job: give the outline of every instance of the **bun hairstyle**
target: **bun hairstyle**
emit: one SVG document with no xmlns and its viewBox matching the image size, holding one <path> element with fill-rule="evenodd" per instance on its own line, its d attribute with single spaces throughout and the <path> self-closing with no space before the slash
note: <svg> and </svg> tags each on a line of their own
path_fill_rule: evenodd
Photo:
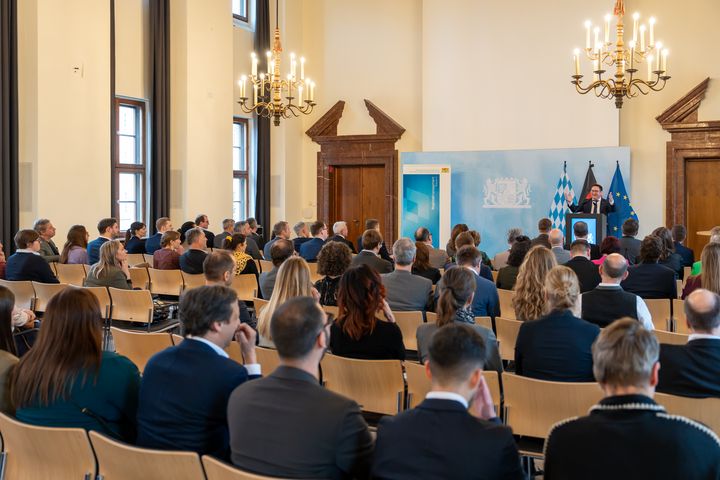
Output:
<svg viewBox="0 0 720 480">
<path fill-rule="evenodd" d="M 437 311 L 437 325 L 440 327 L 453 322 L 456 312 L 463 307 L 475 291 L 476 285 L 475 274 L 466 268 L 456 267 L 446 271 L 439 286 L 440 290 L 438 300 Z"/>
<path fill-rule="evenodd" d="M 546 277 L 545 284 L 545 289 L 547 297 L 547 303 L 548 311 L 559 310 L 574 310 L 581 292 L 580 291 L 578 279 L 574 271 L 567 267 L 563 266 L 556 266 L 549 271 Z"/>
</svg>

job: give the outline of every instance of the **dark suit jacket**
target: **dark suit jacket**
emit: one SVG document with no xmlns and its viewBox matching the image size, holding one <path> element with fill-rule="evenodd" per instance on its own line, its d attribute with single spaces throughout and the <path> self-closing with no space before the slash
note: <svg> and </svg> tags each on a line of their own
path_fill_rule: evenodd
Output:
<svg viewBox="0 0 720 480">
<path fill-rule="evenodd" d="M 515 347 L 516 374 L 542 380 L 572 382 L 591 382 L 595 381 L 592 369 L 593 364 L 591 346 L 600 332 L 599 327 L 574 316 L 569 310 L 553 311 L 549 315 L 533 321 L 524 322 L 520 327 Z"/>
<path fill-rule="evenodd" d="M 213 248 L 215 236 L 214 233 L 206 229 L 203 229 L 204 232 L 206 236 L 206 247 L 209 248 Z"/>
<path fill-rule="evenodd" d="M 208 254 L 202 250 L 190 249 L 181 255 L 179 261 L 181 270 L 186 273 L 191 274 L 200 274 L 204 273 L 203 263 Z"/>
<path fill-rule="evenodd" d="M 624 395 L 605 398 L 593 408 L 588 416 L 559 423 L 550 431 L 545 448 L 545 480 L 564 479 L 602 480 L 613 479 L 681 479 L 685 480 L 720 479 L 720 446 L 716 435 L 696 422 L 682 417 L 666 414 L 665 409 L 648 397 L 641 395 Z"/>
<path fill-rule="evenodd" d="M 675 241 L 674 244 L 676 251 L 681 257 L 683 261 L 683 266 L 691 267 L 695 260 L 694 254 L 693 250 Z"/>
<path fill-rule="evenodd" d="M 661 344 L 660 359 L 661 366 L 657 391 L 670 394 L 688 397 L 720 397 L 720 339 L 703 338 L 690 341 L 685 345 L 675 345 Z"/>
<path fill-rule="evenodd" d="M 415 408 L 393 417 L 389 416 L 383 417 L 379 424 L 371 477 L 378 479 L 465 479 L 476 478 L 504 480 L 524 478 L 520 463 L 518 451 L 510 428 L 491 421 L 485 421 L 472 416 L 462 404 L 454 400 L 436 399 L 427 399 Z"/>
<path fill-rule="evenodd" d="M 233 234 L 225 231 L 222 231 L 214 236 L 213 245 L 211 246 L 215 249 L 222 249 L 223 247 L 224 242 L 226 238 L 231 238 Z"/>
<path fill-rule="evenodd" d="M 630 267 L 628 276 L 621 284 L 622 288 L 626 291 L 633 293 L 645 299 L 658 299 L 665 298 L 672 299 L 677 298 L 677 286 L 676 282 L 677 276 L 673 271 L 665 266 L 656 263 L 652 264 L 641 263 Z"/>
<path fill-rule="evenodd" d="M 251 233 L 248 237 L 253 239 L 260 251 L 262 251 L 264 247 L 265 243 L 264 238 L 259 235 L 259 234 L 255 233 Z"/>
<path fill-rule="evenodd" d="M 125 248 L 128 253 L 135 254 L 142 254 L 146 253 L 145 248 L 145 240 L 140 238 L 136 236 L 132 236 L 125 244 Z"/>
<path fill-rule="evenodd" d="M 269 300 L 272 294 L 274 287 L 275 282 L 279 268 L 274 266 L 271 270 L 261 273 L 259 277 L 259 292 L 264 300 Z"/>
<path fill-rule="evenodd" d="M 565 265 L 573 270 L 577 275 L 580 285 L 581 293 L 587 292 L 593 290 L 600 283 L 601 279 L 599 272 L 599 267 L 583 256 L 577 256 L 570 259 Z"/>
<path fill-rule="evenodd" d="M 154 235 L 147 238 L 145 244 L 145 253 L 152 255 L 155 251 L 161 248 L 160 241 L 161 241 L 162 233 L 159 232 Z"/>
<path fill-rule="evenodd" d="M 300 249 L 303 244 L 313 239 L 311 238 L 313 237 L 297 237 L 292 240 L 295 252 L 300 253 Z"/>
<path fill-rule="evenodd" d="M 373 445 L 367 425 L 356 402 L 323 388 L 316 378 L 304 371 L 292 367 L 280 366 L 270 376 L 242 384 L 232 393 L 228 405 L 228 419 L 233 463 L 241 469 L 264 475 L 286 478 L 327 479 L 366 478 L 369 472 Z"/>
<path fill-rule="evenodd" d="M 320 251 L 326 242 L 320 238 L 316 237 L 304 243 L 300 247 L 299 253 L 302 258 L 309 262 L 313 262 L 317 261 L 317 257 Z"/>
<path fill-rule="evenodd" d="M 99 251 L 101 247 L 109 239 L 102 237 L 98 237 L 88 243 L 87 247 L 88 257 L 88 261 L 91 266 L 99 261 Z"/>
<path fill-rule="evenodd" d="M 592 199 L 584 199 L 577 205 L 572 205 L 568 204 L 571 211 L 575 213 L 591 213 L 592 207 Z M 599 200 L 600 204 L 600 213 L 607 215 L 607 214 L 615 211 L 615 205 L 610 205 L 606 199 L 603 198 Z"/>
<path fill-rule="evenodd" d="M 229 439 L 227 423 L 227 406 L 229 397 L 236 387 L 251 378 L 260 376 L 249 376 L 245 367 L 230 359 L 220 356 L 209 346 L 197 340 L 186 339 L 180 345 L 163 350 L 152 357 L 145 368 L 142 379 L 138 412 L 138 430 L 137 445 L 146 448 L 194 451 L 201 455 L 208 454 L 224 459 L 229 459 Z"/>
<path fill-rule="evenodd" d="M 382 259 L 390 262 L 394 264 L 394 261 L 390 255 L 386 246 L 384 242 L 380 246 L 379 254 Z M 363 250 L 362 241 L 362 236 L 359 236 L 356 242 L 358 249 L 357 251 L 359 252 Z"/>
<path fill-rule="evenodd" d="M 12 281 L 33 281 L 45 283 L 59 283 L 58 279 L 54 275 L 50 266 L 41 256 L 31 253 L 17 252 L 7 258 L 5 274 L 6 279 Z"/>
<path fill-rule="evenodd" d="M 40 240 L 41 246 L 39 253 L 47 262 L 59 262 L 59 253 L 58 249 L 53 240 L 45 241 L 41 236 Z"/>
<path fill-rule="evenodd" d="M 371 252 L 367 251 L 362 251 L 353 258 L 351 265 L 355 266 L 363 264 L 367 264 L 381 274 L 385 273 L 389 273 L 393 271 L 393 267 L 392 263 L 388 262 Z"/>
<path fill-rule="evenodd" d="M 551 249 L 552 248 L 550 243 L 548 234 L 539 234 L 538 236 L 533 239 L 532 238 L 531 245 L 533 246 L 540 245 L 544 246 L 549 249 Z"/>
<path fill-rule="evenodd" d="M 619 240 L 620 241 L 621 249 L 620 253 L 632 264 L 636 264 L 639 260 L 640 250 L 641 241 L 633 237 L 626 236 L 622 236 Z"/>
<path fill-rule="evenodd" d="M 351 249 L 352 253 L 358 253 L 353 243 L 347 239 L 339 235 L 335 235 L 331 237 L 329 237 L 326 241 L 326 242 L 335 241 L 342 242 L 346 244 Z"/>
</svg>

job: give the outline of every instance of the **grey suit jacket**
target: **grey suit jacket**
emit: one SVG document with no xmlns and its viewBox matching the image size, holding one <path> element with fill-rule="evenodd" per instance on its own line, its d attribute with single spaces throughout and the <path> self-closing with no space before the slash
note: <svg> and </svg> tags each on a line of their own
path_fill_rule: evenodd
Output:
<svg viewBox="0 0 720 480">
<path fill-rule="evenodd" d="M 470 325 L 483 339 L 486 346 L 486 358 L 483 370 L 493 370 L 502 373 L 503 369 L 502 363 L 499 352 L 497 338 L 493 332 L 482 326 L 477 325 Z M 427 358 L 432 336 L 438 329 L 436 323 L 424 323 L 418 327 L 416 334 L 418 349 L 418 355 L 421 363 L 424 363 Z"/>
<path fill-rule="evenodd" d="M 48 242 L 41 238 L 40 239 L 41 247 L 39 253 L 47 262 L 58 262 L 60 256 L 57 248 L 53 241 L 51 240 Z"/>
<path fill-rule="evenodd" d="M 352 261 L 352 266 L 357 266 L 363 264 L 367 264 L 381 274 L 388 273 L 393 271 L 393 265 L 372 252 L 363 250 L 354 257 Z"/>
<path fill-rule="evenodd" d="M 221 231 L 221 232 L 215 235 L 214 237 L 213 244 L 213 248 L 216 249 L 222 249 L 225 239 L 229 237 L 232 237 L 232 233 L 229 233 L 225 231 Z"/>
<path fill-rule="evenodd" d="M 552 247 L 551 250 L 555 256 L 557 261 L 558 265 L 562 265 L 571 259 L 571 255 L 569 251 L 564 249 L 563 247 Z"/>
<path fill-rule="evenodd" d="M 277 275 L 279 268 L 273 266 L 273 268 L 269 271 L 261 273 L 259 277 L 259 289 L 263 299 L 269 300 L 272 294 Z"/>
<path fill-rule="evenodd" d="M 281 365 L 267 377 L 243 383 L 233 391 L 228 403 L 228 419 L 232 462 L 241 469 L 268 476 L 286 478 L 339 479 L 368 477 L 373 445 L 367 425 L 356 402 L 323 388 L 315 377 L 302 370 Z"/>
<path fill-rule="evenodd" d="M 444 268 L 445 265 L 451 261 L 445 250 L 429 247 L 429 260 L 432 267 L 437 268 Z"/>
<path fill-rule="evenodd" d="M 386 290 L 386 299 L 392 310 L 401 311 L 425 311 L 432 308 L 434 302 L 432 294 L 432 283 L 429 279 L 404 271 L 395 270 L 391 273 L 382 275 L 382 280 Z"/>
</svg>

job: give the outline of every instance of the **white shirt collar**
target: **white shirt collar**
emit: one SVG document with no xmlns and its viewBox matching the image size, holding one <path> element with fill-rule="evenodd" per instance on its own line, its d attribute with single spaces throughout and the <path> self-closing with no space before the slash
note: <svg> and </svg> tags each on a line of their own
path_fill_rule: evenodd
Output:
<svg viewBox="0 0 720 480">
<path fill-rule="evenodd" d="M 372 250 L 364 249 L 360 252 L 367 252 L 372 254 L 376 256 L 380 256 L 377 253 Z"/>
<path fill-rule="evenodd" d="M 462 404 L 466 408 L 468 408 L 468 401 L 462 396 L 456 393 L 450 392 L 446 392 L 432 391 L 428 392 L 425 398 L 428 399 L 454 400 Z"/>
<path fill-rule="evenodd" d="M 713 335 L 709 334 L 699 333 L 694 333 L 689 335 L 688 340 L 689 341 L 697 340 L 702 339 L 715 339 L 720 340 L 720 336 Z"/>
<path fill-rule="evenodd" d="M 621 286 L 620 284 L 612 283 L 606 283 L 602 282 L 597 286 L 604 287 L 617 288 L 621 288 Z"/>
<path fill-rule="evenodd" d="M 212 342 L 202 337 L 199 337 L 187 336 L 186 339 L 190 339 L 198 341 L 204 343 L 212 348 L 217 354 L 226 358 L 229 358 L 229 355 L 221 348 Z"/>
<path fill-rule="evenodd" d="M 469 270 L 475 274 L 477 276 L 479 276 L 479 274 L 473 267 L 467 266 L 463 266 L 463 268 L 465 268 Z"/>
<path fill-rule="evenodd" d="M 37 252 L 31 249 L 16 249 L 16 253 L 28 253 L 37 255 L 41 255 Z"/>
</svg>

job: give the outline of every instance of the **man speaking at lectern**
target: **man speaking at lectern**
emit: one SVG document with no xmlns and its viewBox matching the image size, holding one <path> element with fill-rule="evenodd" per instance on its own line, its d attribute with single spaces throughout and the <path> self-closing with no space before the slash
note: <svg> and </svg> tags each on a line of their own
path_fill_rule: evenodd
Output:
<svg viewBox="0 0 720 480">
<path fill-rule="evenodd" d="M 569 209 L 574 213 L 607 214 L 615 211 L 615 207 L 612 192 L 608 196 L 607 200 L 602 198 L 602 186 L 599 184 L 593 184 L 590 190 L 590 198 L 582 199 L 578 205 L 573 205 L 573 197 L 570 192 L 566 193 L 566 199 Z"/>
</svg>

